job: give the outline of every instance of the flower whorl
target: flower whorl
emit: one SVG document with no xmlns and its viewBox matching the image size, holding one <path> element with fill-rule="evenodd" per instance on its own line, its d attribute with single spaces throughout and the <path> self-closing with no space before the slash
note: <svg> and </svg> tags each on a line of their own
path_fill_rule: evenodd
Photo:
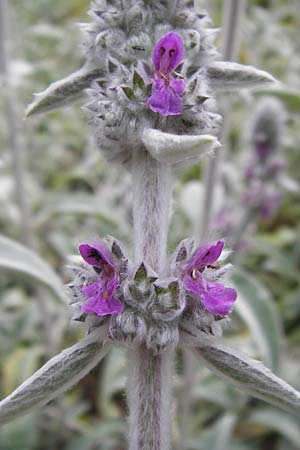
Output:
<svg viewBox="0 0 300 450">
<path fill-rule="evenodd" d="M 217 55 L 213 42 L 217 31 L 208 28 L 209 20 L 206 15 L 195 11 L 191 6 L 192 2 L 184 0 L 173 2 L 163 0 L 152 2 L 145 0 L 116 0 L 107 2 L 105 8 L 102 1 L 94 1 L 90 14 L 93 19 L 92 23 L 84 28 L 86 39 L 84 47 L 89 65 L 103 68 L 103 76 L 93 83 L 89 91 L 89 101 L 86 105 L 91 122 L 94 126 L 97 145 L 104 153 L 107 159 L 113 161 L 126 162 L 130 159 L 132 150 L 143 146 L 141 135 L 145 128 L 155 128 L 165 132 L 183 135 L 216 134 L 222 118 L 216 113 L 216 107 L 206 75 L 206 64 L 214 60 Z M 154 46 L 160 38 L 172 30 L 176 30 L 183 40 L 185 49 L 185 59 L 178 69 L 185 82 L 182 115 L 163 117 L 151 110 L 146 102 L 151 92 L 151 81 L 154 71 L 151 57 Z"/>
</svg>

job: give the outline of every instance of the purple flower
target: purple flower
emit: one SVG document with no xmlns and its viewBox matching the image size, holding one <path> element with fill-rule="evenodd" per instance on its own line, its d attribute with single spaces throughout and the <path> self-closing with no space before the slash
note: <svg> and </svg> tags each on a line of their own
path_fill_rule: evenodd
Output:
<svg viewBox="0 0 300 450">
<path fill-rule="evenodd" d="M 184 277 L 184 285 L 186 290 L 198 297 L 206 309 L 211 313 L 215 315 L 222 316 L 228 315 L 237 297 L 237 293 L 234 289 L 225 287 L 223 284 L 215 282 L 209 282 L 205 277 L 205 271 L 206 267 L 215 268 L 214 265 L 220 256 L 224 247 L 224 241 L 219 241 L 213 245 L 202 245 L 197 248 L 186 265 Z"/>
<path fill-rule="evenodd" d="M 184 52 L 184 46 L 181 36 L 175 32 L 170 32 L 159 40 L 153 51 L 153 62 L 155 69 L 155 73 L 152 82 L 152 94 L 147 101 L 147 103 L 152 111 L 157 112 L 164 116 L 181 114 L 183 109 L 182 98 L 185 87 L 184 79 L 176 79 L 172 76 L 172 72 L 176 69 L 183 60 Z"/>
<path fill-rule="evenodd" d="M 105 243 L 101 242 L 100 243 L 91 245 L 87 244 L 83 244 L 79 246 L 79 250 L 82 257 L 87 263 L 94 267 L 99 274 L 97 280 L 93 283 L 82 288 L 82 292 L 89 299 L 81 306 L 81 310 L 86 313 L 93 313 L 100 316 L 116 314 L 122 312 L 124 308 L 116 296 L 116 291 L 119 286 L 119 276 L 113 256 Z"/>
</svg>

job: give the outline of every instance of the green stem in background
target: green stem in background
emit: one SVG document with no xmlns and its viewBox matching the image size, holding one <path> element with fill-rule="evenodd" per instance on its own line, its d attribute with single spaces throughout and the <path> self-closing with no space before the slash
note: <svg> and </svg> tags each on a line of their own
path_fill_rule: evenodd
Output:
<svg viewBox="0 0 300 450">
<path fill-rule="evenodd" d="M 5 94 L 5 115 L 7 125 L 8 145 L 11 152 L 12 165 L 12 169 L 15 182 L 15 192 L 17 204 L 20 212 L 20 221 L 21 241 L 26 245 L 31 244 L 29 210 L 26 195 L 24 179 L 24 150 L 21 143 L 20 134 L 20 122 L 17 115 L 16 106 L 17 102 L 12 88 L 10 84 L 11 74 L 8 48 L 9 38 L 8 34 L 9 22 L 9 14 L 7 0 L 0 0 L 0 74 L 3 87 L 3 91 Z"/>
<path fill-rule="evenodd" d="M 228 0 L 223 4 L 222 35 L 222 55 L 224 60 L 236 61 L 240 44 L 241 25 L 243 21 L 246 9 L 247 0 Z M 222 151 L 217 152 L 215 157 L 210 159 L 207 166 L 205 176 L 205 186 L 203 206 L 201 214 L 199 235 L 201 239 L 205 239 L 211 224 L 212 218 L 215 192 L 220 174 L 220 168 L 224 159 L 224 146 Z M 227 108 L 223 109 L 222 115 L 223 117 L 223 126 L 220 135 L 220 142 L 225 143 L 228 130 L 228 113 Z"/>
<path fill-rule="evenodd" d="M 21 242 L 27 246 L 33 248 L 35 247 L 35 241 L 31 226 L 30 214 L 30 210 L 26 195 L 24 154 L 25 148 L 22 144 L 21 135 L 21 123 L 17 111 L 17 101 L 15 93 L 10 81 L 12 76 L 8 45 L 9 41 L 9 32 L 8 34 L 10 20 L 9 7 L 7 0 L 0 0 L 0 81 L 4 88 L 5 96 L 5 113 L 7 126 L 8 146 L 11 153 L 11 157 L 12 171 L 14 180 L 16 201 L 19 209 L 20 217 L 19 223 L 20 237 Z M 56 352 L 55 338 L 53 334 L 50 315 L 44 299 L 45 295 L 44 290 L 38 286 L 35 290 L 35 298 L 40 314 L 41 321 L 43 325 L 47 350 L 50 355 Z"/>
<path fill-rule="evenodd" d="M 222 23 L 222 51 L 223 59 L 233 61 L 237 59 L 238 52 L 240 45 L 241 24 L 245 15 L 246 5 L 246 0 L 228 0 L 223 4 Z M 212 220 L 214 199 L 221 165 L 224 160 L 225 155 L 223 144 L 223 151 L 218 151 L 214 158 L 210 158 L 206 166 L 205 179 L 205 185 L 203 205 L 201 209 L 200 226 L 197 226 L 201 241 L 207 238 Z M 184 363 L 183 372 L 183 387 L 181 395 L 182 400 L 180 407 L 182 414 L 181 427 L 180 450 L 185 449 L 188 435 L 189 435 L 189 418 L 191 414 L 191 390 L 194 383 L 195 363 L 189 351 L 183 349 L 183 359 Z M 223 125 L 220 134 L 220 142 L 224 143 L 228 130 L 228 119 L 227 108 L 223 108 Z"/>
<path fill-rule="evenodd" d="M 155 354 L 143 345 L 135 350 L 130 350 L 128 363 L 129 373 L 128 377 L 129 419 L 130 426 L 129 437 L 129 450 L 170 450 L 170 397 L 172 358 L 173 354 L 172 350 L 167 350 L 162 354 Z M 133 157 L 132 173 L 133 185 L 133 203 L 135 259 L 137 263 L 143 261 L 159 274 L 163 271 L 166 260 L 166 251 L 171 185 L 171 171 L 170 167 L 153 159 L 150 155 L 143 150 L 139 150 Z"/>
</svg>

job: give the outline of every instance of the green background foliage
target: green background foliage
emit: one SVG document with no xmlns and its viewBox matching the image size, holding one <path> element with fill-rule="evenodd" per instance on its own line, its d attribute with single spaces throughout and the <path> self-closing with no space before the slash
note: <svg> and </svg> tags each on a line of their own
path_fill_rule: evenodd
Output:
<svg viewBox="0 0 300 450">
<path fill-rule="evenodd" d="M 4 88 L 0 93 L 0 266 L 0 396 L 7 395 L 32 373 L 55 352 L 77 341 L 84 334 L 81 326 L 70 322 L 64 285 L 70 278 L 65 266 L 75 259 L 78 242 L 110 233 L 131 246 L 131 212 L 130 177 L 123 168 L 109 167 L 95 146 L 80 102 L 63 110 L 23 121 L 23 113 L 34 92 L 42 91 L 50 83 L 78 68 L 83 60 L 80 48 L 80 33 L 75 23 L 87 20 L 88 0 L 10 0 L 9 49 L 14 103 L 17 115 L 21 166 L 25 174 L 24 193 L 30 216 L 30 228 L 26 231 L 15 194 L 16 185 L 20 182 L 14 174 L 13 161 L 8 134 L 9 129 Z M 269 71 L 283 83 L 282 88 L 267 93 L 280 98 L 287 111 L 287 133 L 282 151 L 289 162 L 286 175 L 297 187 L 284 193 L 284 200 L 276 216 L 271 221 L 258 223 L 250 247 L 239 255 L 237 262 L 239 266 L 231 278 L 239 293 L 239 300 L 224 340 L 262 360 L 283 378 L 299 389 L 300 381 L 300 193 L 297 185 L 300 181 L 300 52 L 300 11 L 298 1 L 252 0 L 248 2 L 247 15 L 243 28 L 239 61 Z M 125 352 L 115 349 L 75 388 L 43 409 L 0 428 L 0 450 L 122 450 L 126 448 Z M 291 416 L 237 391 L 219 380 L 205 368 L 195 363 L 191 391 L 191 410 L 185 447 L 190 450 L 300 450 L 300 423 Z M 175 195 L 169 245 L 172 250 L 179 241 L 194 232 L 201 206 L 190 193 L 191 183 L 200 183 L 203 169 L 198 164 L 191 168 L 181 168 L 176 171 Z M 229 127 L 227 142 L 229 164 L 233 173 L 240 172 L 240 156 L 250 150 L 243 146 L 242 136 L 252 107 L 266 91 L 229 96 Z M 181 403 L 184 390 L 183 355 L 178 351 L 174 389 L 175 394 L 173 426 L 174 448 L 180 449 Z M 223 1 L 208 1 L 208 9 L 216 26 L 220 26 Z"/>
</svg>

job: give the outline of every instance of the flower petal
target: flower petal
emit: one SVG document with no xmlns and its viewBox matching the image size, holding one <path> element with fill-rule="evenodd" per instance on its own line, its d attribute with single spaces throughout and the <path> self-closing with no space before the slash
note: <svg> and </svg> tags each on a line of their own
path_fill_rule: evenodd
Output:
<svg viewBox="0 0 300 450">
<path fill-rule="evenodd" d="M 181 37 L 177 32 L 171 32 L 161 38 L 156 45 L 153 52 L 153 63 L 156 70 L 164 74 L 167 74 L 175 70 L 182 61 L 184 56 L 184 48 L 183 41 Z"/>
<path fill-rule="evenodd" d="M 152 93 L 151 97 L 146 101 L 152 111 L 157 112 L 164 116 L 173 115 L 180 115 L 183 109 L 182 98 L 179 94 L 174 91 L 171 87 L 164 84 L 162 85 L 156 81 L 153 87 Z"/>
<path fill-rule="evenodd" d="M 81 310 L 86 313 L 95 314 L 101 316 L 108 315 L 117 314 L 122 311 L 124 307 L 120 301 L 114 296 L 115 292 L 119 284 L 119 280 L 118 275 L 115 271 L 112 276 L 107 276 L 107 274 L 103 271 L 95 282 L 82 288 L 82 292 L 88 297 L 88 300 L 81 306 Z"/>
<path fill-rule="evenodd" d="M 208 311 L 215 315 L 224 316 L 228 315 L 231 309 L 233 304 L 237 298 L 237 293 L 234 289 L 226 287 L 219 283 L 207 283 L 207 290 L 203 289 L 200 295 L 203 304 Z"/>
<path fill-rule="evenodd" d="M 194 294 L 199 298 L 203 290 L 203 283 L 204 279 L 201 274 L 198 272 L 195 274 L 196 278 L 193 277 L 188 273 L 185 274 L 183 281 L 185 289 Z"/>
<path fill-rule="evenodd" d="M 94 267 L 103 268 L 106 263 L 114 268 L 114 263 L 112 255 L 106 244 L 101 241 L 96 244 L 81 244 L 79 247 L 79 251 L 82 257 L 86 262 Z"/>
<path fill-rule="evenodd" d="M 174 79 L 171 75 L 170 78 L 170 85 L 169 83 L 170 88 L 172 88 L 175 93 L 181 96 L 183 95 L 185 87 L 185 83 L 183 79 Z"/>
<path fill-rule="evenodd" d="M 220 256 L 223 250 L 224 246 L 224 241 L 219 241 L 213 245 L 202 245 L 197 248 L 190 259 L 187 266 L 187 270 L 196 269 L 201 269 L 216 262 Z"/>
</svg>

